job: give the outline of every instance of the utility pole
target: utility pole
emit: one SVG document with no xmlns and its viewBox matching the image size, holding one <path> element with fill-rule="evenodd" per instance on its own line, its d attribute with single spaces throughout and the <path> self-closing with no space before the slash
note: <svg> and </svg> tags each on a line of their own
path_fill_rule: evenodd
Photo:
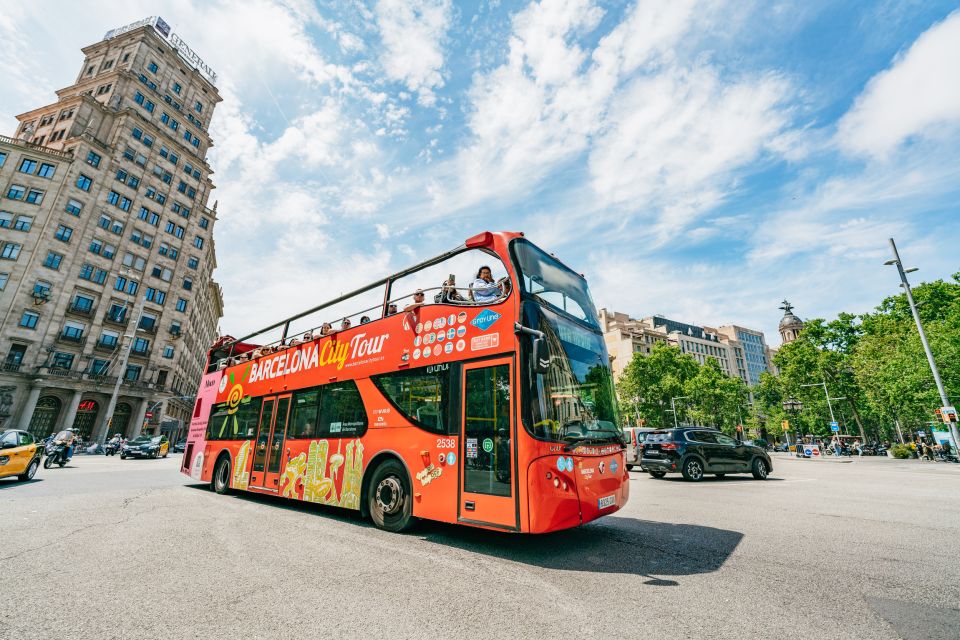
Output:
<svg viewBox="0 0 960 640">
<path fill-rule="evenodd" d="M 907 277 L 907 273 L 914 272 L 917 268 L 904 269 L 894 239 L 889 239 L 894 258 L 884 263 L 888 266 L 896 264 L 901 281 L 901 286 L 904 290 L 932 373 L 943 407 L 951 406 L 944 387 L 917 310 L 912 294 L 912 290 Z M 960 448 L 960 434 L 958 434 L 957 423 L 949 422 L 951 435 L 954 442 L 954 453 Z"/>
<path fill-rule="evenodd" d="M 671 410 L 673 414 L 675 427 L 676 428 L 678 427 L 677 414 L 675 406 L 675 399 L 687 399 L 691 396 L 681 396 L 679 397 L 671 397 Z"/>
<path fill-rule="evenodd" d="M 129 343 L 123 348 L 122 357 L 119 363 L 115 385 L 106 409 L 104 414 L 105 420 L 102 428 L 98 431 L 95 441 L 99 444 L 104 444 L 112 423 L 113 413 L 116 406 L 123 377 L 136 336 L 136 332 L 145 306 L 145 299 L 141 300 L 134 322 Z M 125 339 L 128 334 L 124 334 Z"/>
</svg>

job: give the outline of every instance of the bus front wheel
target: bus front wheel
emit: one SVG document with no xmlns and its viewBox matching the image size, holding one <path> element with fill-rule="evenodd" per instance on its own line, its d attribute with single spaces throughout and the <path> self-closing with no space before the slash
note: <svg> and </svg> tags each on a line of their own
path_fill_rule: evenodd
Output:
<svg viewBox="0 0 960 640">
<path fill-rule="evenodd" d="M 413 522 L 412 509 L 412 498 L 409 482 L 405 468 L 396 460 L 387 460 L 376 468 L 368 486 L 367 504 L 372 520 L 378 528 L 393 532 L 400 532 L 410 527 Z"/>
</svg>

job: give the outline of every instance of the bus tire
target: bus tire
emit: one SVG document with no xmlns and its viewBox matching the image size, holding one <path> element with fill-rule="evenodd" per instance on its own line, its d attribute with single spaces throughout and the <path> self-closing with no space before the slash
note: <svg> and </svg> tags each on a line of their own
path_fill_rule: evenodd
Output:
<svg viewBox="0 0 960 640">
<path fill-rule="evenodd" d="M 231 467 L 229 457 L 225 455 L 220 457 L 217 461 L 211 481 L 211 486 L 214 492 L 223 495 L 228 493 L 230 489 L 230 471 Z"/>
<path fill-rule="evenodd" d="M 409 478 L 403 465 L 395 459 L 388 459 L 379 465 L 374 471 L 367 489 L 367 507 L 374 524 L 381 529 L 393 532 L 400 532 L 410 527 L 413 523 L 412 508 L 413 504 Z"/>
</svg>

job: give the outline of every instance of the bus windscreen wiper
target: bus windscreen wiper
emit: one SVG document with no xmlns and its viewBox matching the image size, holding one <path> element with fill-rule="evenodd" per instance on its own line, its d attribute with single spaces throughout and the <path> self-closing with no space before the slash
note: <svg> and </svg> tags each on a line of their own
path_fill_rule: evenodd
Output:
<svg viewBox="0 0 960 640">
<path fill-rule="evenodd" d="M 563 439 L 572 438 L 579 438 L 566 444 L 563 449 L 566 452 L 578 446 L 586 444 L 610 444 L 614 443 L 621 444 L 623 446 L 616 434 L 611 433 L 610 436 L 604 437 L 592 436 L 594 437 L 587 436 L 583 437 L 573 436 L 569 436 Z"/>
</svg>

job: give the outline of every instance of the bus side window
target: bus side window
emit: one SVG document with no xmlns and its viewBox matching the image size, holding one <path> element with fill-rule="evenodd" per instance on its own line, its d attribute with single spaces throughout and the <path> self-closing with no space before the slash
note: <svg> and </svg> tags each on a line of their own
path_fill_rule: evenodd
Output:
<svg viewBox="0 0 960 640">
<path fill-rule="evenodd" d="M 315 438 L 317 431 L 317 422 L 321 391 L 319 387 L 297 391 L 294 395 L 292 414 L 290 423 L 287 432 L 287 437 L 294 438 Z"/>
<path fill-rule="evenodd" d="M 375 384 L 405 418 L 415 425 L 430 432 L 442 434 L 447 434 L 448 401 L 451 396 L 449 368 L 435 372 L 434 367 L 425 367 L 416 369 L 395 372 L 372 378 Z"/>
<path fill-rule="evenodd" d="M 368 424 L 367 413 L 355 381 L 343 381 L 322 386 L 318 428 L 318 435 L 322 437 L 339 438 L 352 438 L 362 436 L 366 431 Z"/>
</svg>

